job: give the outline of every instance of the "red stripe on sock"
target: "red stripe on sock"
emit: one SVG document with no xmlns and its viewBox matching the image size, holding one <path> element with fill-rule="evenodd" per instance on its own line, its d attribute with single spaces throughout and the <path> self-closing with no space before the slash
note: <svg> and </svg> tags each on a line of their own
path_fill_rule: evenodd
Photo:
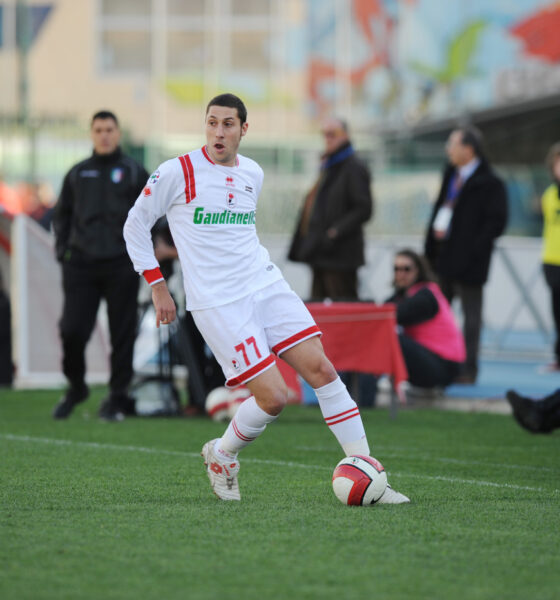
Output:
<svg viewBox="0 0 560 600">
<path fill-rule="evenodd" d="M 359 417 L 360 415 L 359 411 L 357 409 L 356 412 L 340 419 L 336 421 L 326 421 L 327 425 L 330 427 L 334 425 L 345 421 L 355 417 Z"/>
<path fill-rule="evenodd" d="M 351 409 L 342 412 L 328 417 L 325 417 L 325 421 L 328 423 L 330 421 L 334 419 L 337 419 L 344 416 L 351 412 L 359 410 L 357 406 L 356 406 Z"/>
<path fill-rule="evenodd" d="M 249 442 L 253 441 L 256 438 L 250 438 L 241 433 L 238 428 L 235 422 L 235 420 L 232 420 L 231 424 L 233 429 L 235 433 L 242 441 Z"/>
</svg>

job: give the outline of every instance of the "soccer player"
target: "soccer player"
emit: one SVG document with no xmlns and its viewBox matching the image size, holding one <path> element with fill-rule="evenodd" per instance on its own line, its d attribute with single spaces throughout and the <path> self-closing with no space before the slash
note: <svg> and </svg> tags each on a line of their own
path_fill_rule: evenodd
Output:
<svg viewBox="0 0 560 600">
<path fill-rule="evenodd" d="M 243 402 L 221 438 L 208 441 L 201 450 L 213 491 L 221 500 L 240 500 L 238 452 L 254 441 L 278 416 L 287 403 L 287 387 L 275 363 L 274 355 L 281 355 L 315 390 L 324 418 L 346 455 L 369 455 L 370 451 L 359 410 L 324 353 L 320 338 L 321 333 L 301 299 L 293 292 L 258 240 L 255 223 L 257 200 L 263 183 L 263 171 L 253 160 L 238 154 L 238 148 L 248 129 L 246 108 L 239 98 L 231 94 L 222 94 L 212 99 L 205 110 L 206 146 L 165 162 L 153 173 L 129 214 L 123 231 L 128 251 L 135 268 L 151 286 L 157 328 L 176 319 L 176 309 L 154 255 L 150 231 L 157 219 L 165 214 L 176 246 L 183 276 L 188 310 L 223 369 L 228 388 L 245 384 L 253 394 Z M 409 502 L 408 498 L 389 487 L 378 502 L 396 504 Z"/>
</svg>

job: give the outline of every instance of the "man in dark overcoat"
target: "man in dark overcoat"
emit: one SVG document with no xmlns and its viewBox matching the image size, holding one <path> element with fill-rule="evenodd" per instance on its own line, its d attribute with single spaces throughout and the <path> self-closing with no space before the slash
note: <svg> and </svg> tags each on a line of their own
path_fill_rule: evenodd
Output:
<svg viewBox="0 0 560 600">
<path fill-rule="evenodd" d="M 325 143 L 325 150 L 318 179 L 305 198 L 289 253 L 289 259 L 311 265 L 313 277 L 311 295 L 312 299 L 358 300 L 358 287 L 357 270 L 365 263 L 363 226 L 370 219 L 373 209 L 370 172 L 365 164 L 357 157 L 350 140 L 346 123 L 338 118 L 329 118 L 322 123 L 322 133 Z"/>
<path fill-rule="evenodd" d="M 493 171 L 484 155 L 480 131 L 473 127 L 460 127 L 451 132 L 446 145 L 446 150 L 449 161 L 444 173 L 442 185 L 430 218 L 425 240 L 425 254 L 432 268 L 439 279 L 442 290 L 450 303 L 456 295 L 460 298 L 464 317 L 464 335 L 467 353 L 464 370 L 457 382 L 470 384 L 475 382 L 478 374 L 478 354 L 482 323 L 483 287 L 488 278 L 490 263 L 495 241 L 504 231 L 507 221 L 507 197 L 504 183 Z"/>
</svg>

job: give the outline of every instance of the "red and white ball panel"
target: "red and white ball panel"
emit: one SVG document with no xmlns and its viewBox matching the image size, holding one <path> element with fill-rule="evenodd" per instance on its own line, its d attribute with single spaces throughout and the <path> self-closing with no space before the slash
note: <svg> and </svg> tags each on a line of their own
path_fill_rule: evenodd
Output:
<svg viewBox="0 0 560 600">
<path fill-rule="evenodd" d="M 222 422 L 229 420 L 229 408 L 231 397 L 230 390 L 224 387 L 218 387 L 211 391 L 206 398 L 205 409 L 210 418 L 215 421 Z"/>
<path fill-rule="evenodd" d="M 240 387 L 232 390 L 225 387 L 218 387 L 211 391 L 207 396 L 205 406 L 207 414 L 214 420 L 220 422 L 224 422 L 232 419 L 243 401 L 248 398 L 251 394 L 250 390 L 245 387 Z"/>
<path fill-rule="evenodd" d="M 383 465 L 373 457 L 360 455 L 347 456 L 338 463 L 333 473 L 332 482 L 334 493 L 343 504 L 352 505 L 371 505 L 378 501 L 385 491 L 387 484 L 387 477 Z"/>
</svg>

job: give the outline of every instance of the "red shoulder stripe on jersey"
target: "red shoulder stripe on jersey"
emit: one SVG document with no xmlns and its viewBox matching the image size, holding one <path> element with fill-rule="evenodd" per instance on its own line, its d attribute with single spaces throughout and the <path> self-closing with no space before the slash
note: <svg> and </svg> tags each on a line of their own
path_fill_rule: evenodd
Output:
<svg viewBox="0 0 560 600">
<path fill-rule="evenodd" d="M 196 196 L 196 192 L 194 172 L 193 166 L 190 158 L 188 154 L 180 157 L 179 158 L 182 167 L 185 180 L 185 190 L 186 202 L 187 204 L 193 200 Z"/>
</svg>

